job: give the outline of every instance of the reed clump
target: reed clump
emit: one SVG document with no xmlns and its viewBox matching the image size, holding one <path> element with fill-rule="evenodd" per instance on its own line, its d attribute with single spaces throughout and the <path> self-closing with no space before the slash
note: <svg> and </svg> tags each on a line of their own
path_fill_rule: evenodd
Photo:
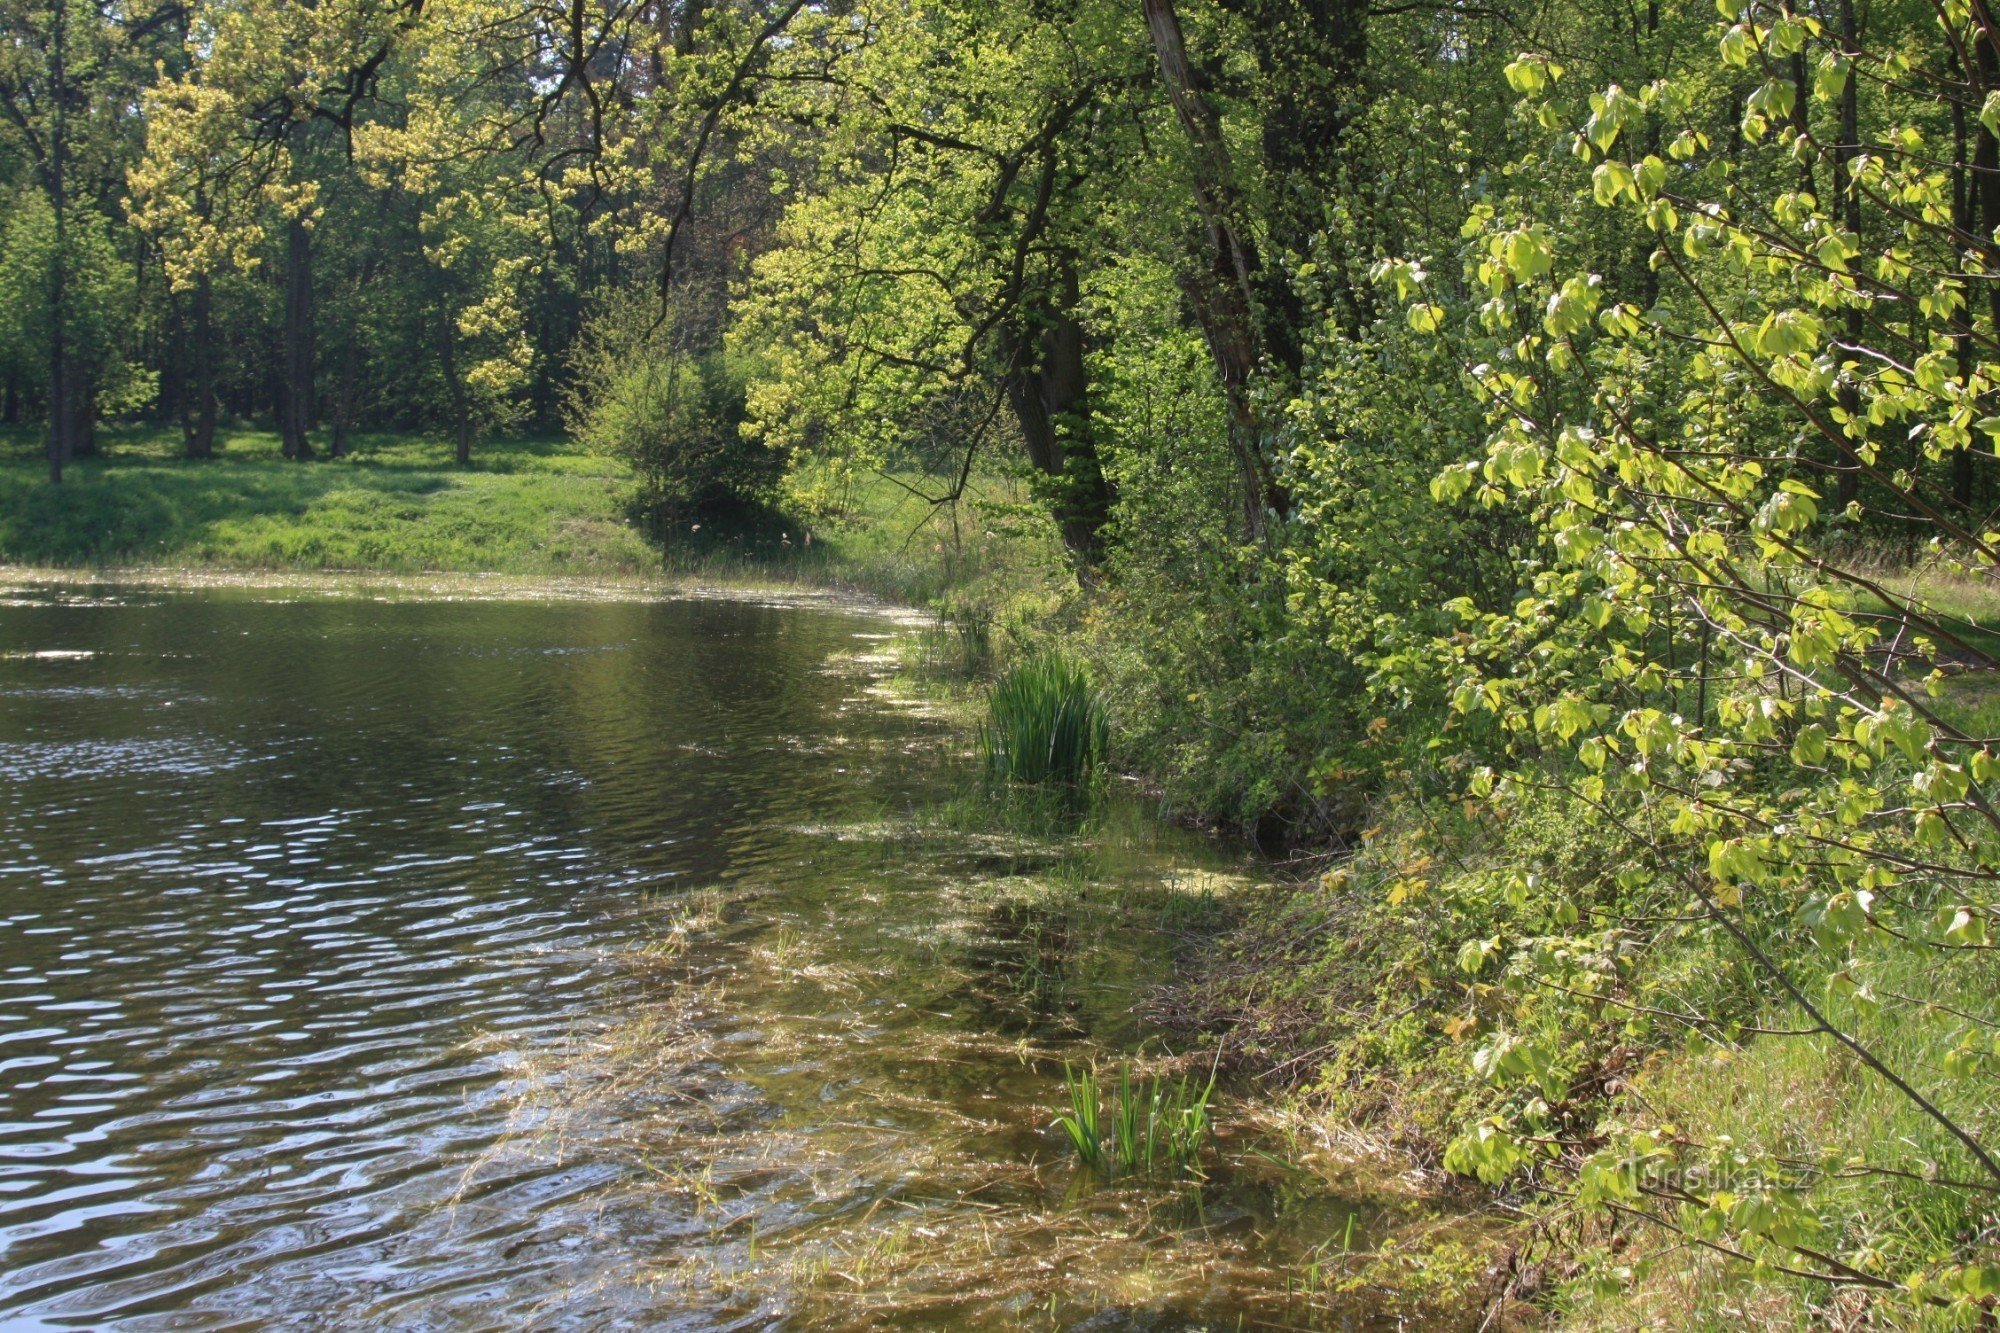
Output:
<svg viewBox="0 0 2000 1333">
<path fill-rule="evenodd" d="M 1212 1073 L 1204 1084 L 1185 1076 L 1134 1080 L 1130 1064 L 1121 1066 L 1117 1084 L 1104 1088 L 1094 1067 L 1077 1070 L 1066 1064 L 1064 1074 L 1069 1109 L 1058 1114 L 1055 1121 L 1084 1166 L 1103 1175 L 1133 1175 L 1167 1171 L 1180 1178 L 1205 1179 L 1200 1157 L 1214 1132 L 1210 1107 L 1216 1081 Z"/>
<path fill-rule="evenodd" d="M 1041 786 L 1062 785 L 1081 789 L 1099 772 L 1108 749 L 1109 728 L 1107 715 L 1084 666 L 1056 654 L 1045 654 L 1020 663 L 1004 673 L 992 691 L 989 722 L 981 728 L 980 744 L 990 776 L 999 781 Z"/>
<path fill-rule="evenodd" d="M 968 679 L 986 675 L 993 665 L 993 614 L 988 610 L 975 604 L 945 604 L 936 608 L 932 622 L 921 631 L 918 640 L 921 669 L 932 674 Z"/>
</svg>

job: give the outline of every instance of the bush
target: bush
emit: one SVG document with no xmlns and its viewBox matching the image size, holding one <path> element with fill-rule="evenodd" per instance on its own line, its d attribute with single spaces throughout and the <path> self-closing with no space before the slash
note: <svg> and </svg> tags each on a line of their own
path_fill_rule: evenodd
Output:
<svg viewBox="0 0 2000 1333">
<path fill-rule="evenodd" d="M 576 378 L 569 405 L 569 426 L 586 447 L 627 462 L 637 479 L 636 515 L 664 539 L 677 527 L 707 513 L 751 505 L 771 491 L 782 468 L 777 453 L 742 436 L 745 376 L 731 356 L 719 347 L 706 347 L 672 318 L 661 321 L 657 304 L 634 295 L 610 300 L 585 329 L 572 360 Z"/>
</svg>

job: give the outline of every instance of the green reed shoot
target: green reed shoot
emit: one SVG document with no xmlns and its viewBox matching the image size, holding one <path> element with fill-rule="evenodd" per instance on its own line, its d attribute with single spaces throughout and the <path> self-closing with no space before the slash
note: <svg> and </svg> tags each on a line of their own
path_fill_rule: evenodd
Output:
<svg viewBox="0 0 2000 1333">
<path fill-rule="evenodd" d="M 1025 661 L 1007 671 L 992 690 L 989 723 L 981 729 L 981 746 L 990 775 L 999 780 L 1030 784 L 1084 785 L 1102 764 L 1108 745 L 1109 729 L 1106 715 L 1083 666 L 1051 653 Z"/>
<path fill-rule="evenodd" d="M 1076 1072 L 1065 1063 L 1065 1083 L 1071 1110 L 1056 1117 L 1056 1125 L 1064 1131 L 1080 1160 L 1093 1170 L 1103 1170 L 1107 1164 L 1099 1123 L 1100 1098 L 1094 1069 Z"/>
<path fill-rule="evenodd" d="M 935 673 L 971 677 L 983 674 L 991 667 L 993 653 L 992 642 L 993 617 L 989 611 L 971 605 L 945 605 L 937 608 L 932 623 L 922 631 L 919 639 L 924 669 Z"/>
<path fill-rule="evenodd" d="M 1084 1165 L 1103 1174 L 1149 1174 L 1162 1167 L 1181 1177 L 1203 1178 L 1200 1157 L 1214 1131 L 1210 1108 L 1215 1082 L 1213 1074 L 1204 1084 L 1195 1084 L 1190 1078 L 1134 1080 L 1130 1064 L 1122 1066 L 1117 1084 L 1112 1088 L 1106 1123 L 1103 1091 L 1094 1068 L 1079 1072 L 1065 1065 L 1065 1086 L 1070 1109 L 1055 1118 Z"/>
</svg>

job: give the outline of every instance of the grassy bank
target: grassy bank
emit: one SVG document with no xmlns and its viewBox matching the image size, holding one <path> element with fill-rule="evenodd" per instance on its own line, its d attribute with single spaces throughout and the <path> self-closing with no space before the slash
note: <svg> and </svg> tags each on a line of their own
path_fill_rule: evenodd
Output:
<svg viewBox="0 0 2000 1333">
<path fill-rule="evenodd" d="M 494 440 L 479 445 L 469 468 L 455 465 L 449 439 L 419 434 L 358 436 L 349 457 L 300 463 L 283 459 L 275 432 L 223 431 L 211 461 L 183 458 L 177 431 L 155 427 L 110 427 L 100 430 L 101 455 L 72 461 L 61 487 L 48 484 L 39 428 L 0 428 L 0 563 L 61 568 L 163 567 L 221 570 L 432 572 L 631 579 L 655 576 L 733 583 L 792 583 L 857 591 L 916 606 L 945 604 L 987 615 L 1049 607 L 1068 579 L 1053 531 L 1031 511 L 1020 483 L 1005 475 L 974 476 L 958 507 L 934 504 L 945 483 L 918 475 L 858 477 L 840 490 L 840 512 L 809 521 L 771 510 L 682 525 L 664 538 L 641 530 L 631 515 L 632 479 L 625 465 L 559 437 Z"/>
<path fill-rule="evenodd" d="M 1227 1035 L 1239 1066 L 1286 1088 L 1290 1111 L 1332 1136 L 1361 1134 L 1420 1170 L 1485 1174 L 1521 1222 L 1479 1265 L 1455 1253 L 1353 1256 L 1347 1281 L 1372 1282 L 1434 1280 L 1507 1325 L 1516 1316 L 1578 1329 L 1987 1327 L 1998 1211 L 1978 1165 L 1929 1113 L 1891 1087 L 1831 1030 L 1817 1030 L 1764 967 L 1725 932 L 1703 929 L 1699 905 L 1651 895 L 1634 874 L 1634 842 L 1582 803 L 1548 792 L 1490 807 L 1428 794 L 1415 783 L 1383 791 L 1362 844 L 1245 898 L 1188 976 L 1189 1025 Z M 1996 1120 L 1982 1063 L 2000 1024 L 2000 962 L 1990 950 L 1938 956 L 1879 937 L 1828 960 L 1821 917 L 1777 908 L 1739 914 L 1757 948 L 1872 1058 L 1918 1079 L 1946 1117 L 1988 1133 Z M 1941 706 L 1969 734 L 1995 735 L 2000 703 L 1990 676 L 1952 682 Z M 1526 1104 L 1538 1137 L 1507 1141 L 1505 1159 L 1479 1157 L 1477 1129 Z M 1877 1275 L 1900 1267 L 1923 1271 L 1929 1284 L 1913 1301 Z M 1574 947 L 1579 921 L 1604 926 L 1602 953 Z M 1607 1181 L 1597 1153 L 1627 1142 L 1636 1147 Z M 1529 963 L 1570 950 L 1561 982 Z M 1869 1256 L 1870 1269 L 1812 1260 L 1818 1254 Z M 1593 1190 L 1616 1206 L 1576 1207 Z"/>
<path fill-rule="evenodd" d="M 0 561 L 58 566 L 154 565 L 298 570 L 333 569 L 627 575 L 660 569 L 660 557 L 624 519 L 629 482 L 621 466 L 550 439 L 493 441 L 481 446 L 467 469 L 454 466 L 448 440 L 424 436 L 360 436 L 350 457 L 300 464 L 283 459 L 275 433 L 224 431 L 215 460 L 181 458 L 177 434 L 163 429 L 102 430 L 102 456 L 72 461 L 61 487 L 48 485 L 38 431 L 12 430 L 0 437 Z"/>
</svg>

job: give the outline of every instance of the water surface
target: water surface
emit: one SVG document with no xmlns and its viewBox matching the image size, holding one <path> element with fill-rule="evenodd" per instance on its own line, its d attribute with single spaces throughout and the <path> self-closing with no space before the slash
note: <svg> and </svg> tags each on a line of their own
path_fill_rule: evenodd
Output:
<svg viewBox="0 0 2000 1333">
<path fill-rule="evenodd" d="M 1174 933 L 1198 928 L 1242 866 L 1234 854 L 1121 817 L 1081 838 L 1027 838 L 975 829 L 945 808 L 970 788 L 961 729 L 890 691 L 896 622 L 862 608 L 707 600 L 440 600 L 129 589 L 83 595 L 26 589 L 0 603 L 0 1316 L 8 1326 L 534 1325 L 1227 1327 L 1305 1317 L 1284 1294 L 1304 1256 L 1372 1215 L 1226 1143 L 1206 1186 L 1107 1184 L 1078 1176 L 1051 1127 L 1065 1059 L 1176 1046 L 1137 1015 L 1172 965 Z"/>
</svg>

